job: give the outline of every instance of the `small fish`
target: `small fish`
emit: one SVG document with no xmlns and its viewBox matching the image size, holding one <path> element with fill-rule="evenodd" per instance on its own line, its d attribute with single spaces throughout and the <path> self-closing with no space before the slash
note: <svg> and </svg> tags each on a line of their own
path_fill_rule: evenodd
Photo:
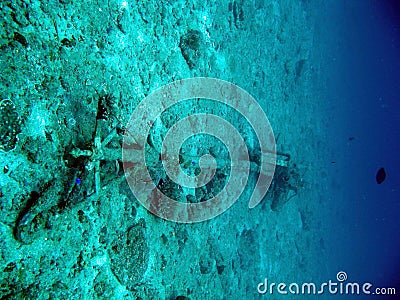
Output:
<svg viewBox="0 0 400 300">
<path fill-rule="evenodd" d="M 352 136 L 348 138 L 348 141 L 352 141 L 356 139 L 354 138 L 356 137 Z"/>
<path fill-rule="evenodd" d="M 386 172 L 384 168 L 383 167 L 379 169 L 376 174 L 376 180 L 377 184 L 379 184 L 383 183 L 386 178 Z"/>
</svg>

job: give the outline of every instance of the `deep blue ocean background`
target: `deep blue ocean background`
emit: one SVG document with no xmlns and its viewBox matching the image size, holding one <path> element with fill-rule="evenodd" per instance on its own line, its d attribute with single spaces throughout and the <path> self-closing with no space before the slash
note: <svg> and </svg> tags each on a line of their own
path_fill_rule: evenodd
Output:
<svg viewBox="0 0 400 300">
<path fill-rule="evenodd" d="M 329 10 L 324 28 L 327 49 L 326 68 L 329 78 L 326 98 L 319 101 L 333 101 L 335 109 L 330 128 L 331 146 L 335 154 L 327 164 L 332 174 L 340 174 L 339 178 L 332 178 L 338 183 L 332 189 L 332 197 L 339 208 L 336 212 L 332 211 L 330 231 L 328 238 L 331 249 L 331 257 L 328 265 L 331 272 L 346 271 L 349 281 L 370 282 L 376 287 L 395 287 L 400 294 L 400 96 L 400 1 L 331 1 L 327 6 Z M 385 168 L 387 175 L 386 180 L 378 186 L 375 179 L 376 173 L 381 166 Z M 383 300 L 391 298 L 381 296 Z"/>
</svg>

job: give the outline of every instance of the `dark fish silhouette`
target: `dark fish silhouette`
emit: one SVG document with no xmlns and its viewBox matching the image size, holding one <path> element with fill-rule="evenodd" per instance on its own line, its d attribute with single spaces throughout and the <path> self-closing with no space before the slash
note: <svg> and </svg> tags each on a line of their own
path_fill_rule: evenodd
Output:
<svg viewBox="0 0 400 300">
<path fill-rule="evenodd" d="M 381 168 L 377 171 L 376 176 L 376 180 L 377 184 L 379 184 L 383 183 L 386 178 L 386 172 L 384 168 Z"/>
</svg>

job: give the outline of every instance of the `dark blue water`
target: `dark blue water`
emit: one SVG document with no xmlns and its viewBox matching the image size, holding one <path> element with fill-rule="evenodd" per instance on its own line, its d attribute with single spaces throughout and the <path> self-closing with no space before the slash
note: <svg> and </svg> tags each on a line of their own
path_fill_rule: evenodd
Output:
<svg viewBox="0 0 400 300">
<path fill-rule="evenodd" d="M 330 240 L 333 254 L 329 265 L 333 273 L 342 270 L 347 272 L 350 281 L 371 282 L 374 286 L 389 287 L 397 287 L 397 295 L 395 299 L 400 299 L 400 1 L 336 1 L 330 4 L 332 12 L 328 20 L 327 33 L 329 52 L 331 80 L 329 84 L 329 101 L 335 101 L 336 117 L 331 126 L 332 146 L 338 155 L 331 160 L 338 160 L 331 168 L 337 168 L 341 178 L 336 179 L 341 187 L 332 191 L 341 209 L 332 213 Z M 375 180 L 375 174 L 381 166 L 385 168 L 388 178 L 379 186 Z M 379 299 L 392 299 L 388 295 Z"/>
</svg>

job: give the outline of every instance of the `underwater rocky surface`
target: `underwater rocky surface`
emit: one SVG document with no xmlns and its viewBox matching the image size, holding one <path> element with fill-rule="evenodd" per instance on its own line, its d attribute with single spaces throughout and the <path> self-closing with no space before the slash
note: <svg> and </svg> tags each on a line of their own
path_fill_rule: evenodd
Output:
<svg viewBox="0 0 400 300">
<path fill-rule="evenodd" d="M 0 298 L 17 299 L 248 299 L 257 296 L 257 284 L 266 277 L 278 274 L 283 278 L 289 277 L 294 280 L 322 263 L 321 254 L 324 250 L 314 216 L 317 212 L 313 192 L 314 182 L 306 173 L 317 161 L 314 145 L 308 143 L 311 137 L 319 139 L 317 104 L 311 100 L 314 87 L 312 81 L 318 75 L 312 61 L 313 34 L 312 13 L 305 1 L 114 1 L 15 1 L 1 2 L 0 53 L 0 235 L 2 241 L 0 261 Z M 121 146 L 124 127 L 133 109 L 156 88 L 173 81 L 194 76 L 216 77 L 235 83 L 254 96 L 266 112 L 276 135 L 278 150 L 290 154 L 290 159 L 280 166 L 271 190 L 259 207 L 249 210 L 247 204 L 254 178 L 250 178 L 249 188 L 229 211 L 212 220 L 196 224 L 181 224 L 165 221 L 147 212 L 134 197 L 125 180 L 121 160 Z M 149 167 L 165 192 L 189 202 L 199 202 L 219 192 L 229 175 L 229 169 L 222 166 L 209 186 L 195 190 L 195 194 L 186 194 L 182 188 L 167 181 L 158 164 L 160 141 L 166 130 L 189 113 L 211 110 L 239 126 L 251 150 L 258 147 L 250 144 L 253 134 L 244 121 L 222 106 L 202 105 L 188 101 L 164 113 L 149 137 Z M 199 151 L 227 156 L 219 142 L 204 137 Z M 190 172 L 196 173 L 196 167 L 182 155 L 182 165 Z"/>
</svg>

